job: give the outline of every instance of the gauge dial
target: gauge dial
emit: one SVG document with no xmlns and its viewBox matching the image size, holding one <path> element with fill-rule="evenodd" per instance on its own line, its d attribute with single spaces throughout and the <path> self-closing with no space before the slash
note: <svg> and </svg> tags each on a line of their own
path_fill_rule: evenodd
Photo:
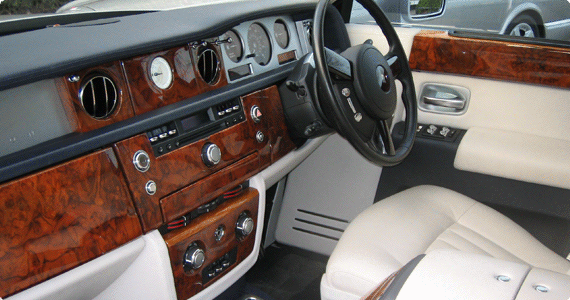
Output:
<svg viewBox="0 0 570 300">
<path fill-rule="evenodd" d="M 268 64 L 271 58 L 271 44 L 270 39 L 265 29 L 261 25 L 257 23 L 253 23 L 249 28 L 248 33 L 248 42 L 249 50 L 254 59 L 258 64 L 263 66 Z"/>
<path fill-rule="evenodd" d="M 168 62 L 164 58 L 160 57 L 155 57 L 151 63 L 150 70 L 150 76 L 153 82 L 157 87 L 161 89 L 165 89 L 169 87 L 173 81 L 173 77 L 172 70 Z"/>
<path fill-rule="evenodd" d="M 284 49 L 288 46 L 289 42 L 289 35 L 286 24 L 281 20 L 277 20 L 274 24 L 274 36 L 277 43 L 280 47 Z"/>
<path fill-rule="evenodd" d="M 243 48 L 242 41 L 236 32 L 232 30 L 230 30 L 223 35 L 222 39 L 229 41 L 224 44 L 225 51 L 229 59 L 235 63 L 238 63 L 242 59 L 243 53 Z"/>
</svg>

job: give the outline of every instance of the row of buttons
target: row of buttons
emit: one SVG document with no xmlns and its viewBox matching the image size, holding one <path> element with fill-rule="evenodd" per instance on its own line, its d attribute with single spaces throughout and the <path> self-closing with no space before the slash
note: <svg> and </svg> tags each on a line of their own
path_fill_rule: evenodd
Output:
<svg viewBox="0 0 570 300">
<path fill-rule="evenodd" d="M 227 253 L 223 256 L 211 264 L 205 267 L 202 272 L 202 276 L 203 276 L 202 280 L 204 284 L 223 272 L 229 268 L 233 264 L 236 262 L 237 254 L 237 248 L 234 249 Z"/>
<path fill-rule="evenodd" d="M 166 126 L 166 125 L 159 128 L 154 129 L 146 134 L 149 136 L 149 140 L 152 144 L 158 141 L 177 134 L 177 131 L 174 124 L 169 125 L 171 126 Z"/>
<path fill-rule="evenodd" d="M 228 108 L 227 109 L 218 111 L 218 116 L 222 117 L 223 116 L 227 114 L 229 114 L 240 109 L 239 105 L 235 105 L 235 106 Z"/>
<path fill-rule="evenodd" d="M 245 118 L 243 114 L 241 114 L 239 115 L 234 117 L 230 120 L 231 119 L 226 120 L 225 123 L 226 127 L 229 127 L 238 123 L 244 120 L 245 120 Z"/>
<path fill-rule="evenodd" d="M 422 130 L 424 129 L 424 125 L 418 125 L 418 129 L 417 130 L 418 132 L 422 132 L 423 137 L 424 136 L 443 139 L 448 139 L 453 138 L 457 130 L 444 126 L 438 126 L 431 124 L 429 125 L 425 125 L 426 130 Z"/>
</svg>

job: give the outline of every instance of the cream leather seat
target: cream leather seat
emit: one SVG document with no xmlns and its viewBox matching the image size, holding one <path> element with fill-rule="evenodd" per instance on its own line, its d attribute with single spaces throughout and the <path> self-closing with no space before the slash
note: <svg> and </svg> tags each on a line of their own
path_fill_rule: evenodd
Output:
<svg viewBox="0 0 570 300">
<path fill-rule="evenodd" d="M 417 255 L 437 249 L 453 249 L 486 255 L 505 260 L 524 263 L 537 267 L 567 274 L 570 272 L 570 262 L 547 248 L 514 222 L 492 209 L 472 199 L 450 190 L 433 186 L 418 186 L 385 199 L 373 205 L 356 217 L 343 234 L 328 262 L 326 272 L 321 279 L 321 299 L 359 299 L 376 287 L 388 276 L 402 267 Z"/>
</svg>

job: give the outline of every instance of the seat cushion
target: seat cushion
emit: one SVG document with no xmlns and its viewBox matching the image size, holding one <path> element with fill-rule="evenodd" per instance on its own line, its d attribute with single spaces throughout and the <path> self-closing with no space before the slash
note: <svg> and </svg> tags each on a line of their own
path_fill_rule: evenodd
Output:
<svg viewBox="0 0 570 300">
<path fill-rule="evenodd" d="M 417 255 L 437 249 L 453 249 L 486 255 L 505 260 L 524 263 L 537 267 L 561 273 L 568 273 L 570 269 L 570 262 L 544 246 L 521 227 L 498 212 L 468 197 L 444 188 L 432 186 L 417 186 L 385 199 L 371 206 L 354 219 L 343 234 L 329 260 L 321 282 L 321 291 L 322 299 L 357 299 L 371 291 L 386 277 L 398 270 Z"/>
</svg>

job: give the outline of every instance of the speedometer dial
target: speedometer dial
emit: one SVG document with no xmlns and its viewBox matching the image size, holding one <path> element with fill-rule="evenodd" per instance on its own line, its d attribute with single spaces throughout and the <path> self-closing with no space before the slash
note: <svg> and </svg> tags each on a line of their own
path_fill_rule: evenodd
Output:
<svg viewBox="0 0 570 300">
<path fill-rule="evenodd" d="M 277 43 L 280 47 L 284 49 L 288 46 L 289 42 L 289 35 L 286 24 L 281 20 L 277 20 L 274 24 L 274 36 Z"/>
<path fill-rule="evenodd" d="M 258 64 L 263 66 L 268 64 L 271 58 L 271 44 L 270 39 L 265 29 L 261 25 L 257 23 L 253 23 L 249 28 L 248 33 L 248 42 L 249 50 L 254 59 Z"/>
<path fill-rule="evenodd" d="M 225 51 L 229 59 L 235 63 L 237 63 L 241 60 L 243 53 L 243 49 L 242 42 L 240 38 L 236 32 L 232 30 L 230 30 L 223 35 L 223 39 L 229 41 L 224 44 Z"/>
</svg>

